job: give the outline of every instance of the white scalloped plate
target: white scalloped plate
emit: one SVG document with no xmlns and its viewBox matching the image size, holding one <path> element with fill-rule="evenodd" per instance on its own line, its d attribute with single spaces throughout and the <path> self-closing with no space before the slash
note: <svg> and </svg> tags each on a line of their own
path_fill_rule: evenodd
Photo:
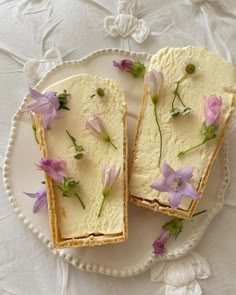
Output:
<svg viewBox="0 0 236 295">
<path fill-rule="evenodd" d="M 205 209 L 209 210 L 205 214 L 194 218 L 193 222 L 185 222 L 183 233 L 177 239 L 169 240 L 167 252 L 164 256 L 156 257 L 152 252 L 152 243 L 160 233 L 162 225 L 170 219 L 168 216 L 132 205 L 129 206 L 129 237 L 128 241 L 118 244 L 71 249 L 53 250 L 50 240 L 47 212 L 46 207 L 36 214 L 32 213 L 33 200 L 24 195 L 22 191 L 33 192 L 37 190 L 43 177 L 41 172 L 36 170 L 34 164 L 40 157 L 39 149 L 34 140 L 31 128 L 31 123 L 26 113 L 22 112 L 24 102 L 21 107 L 13 118 L 11 132 L 5 162 L 3 175 L 6 193 L 16 213 L 22 221 L 54 254 L 60 256 L 80 270 L 97 272 L 118 277 L 134 276 L 147 270 L 155 263 L 161 260 L 168 260 L 178 258 L 194 248 L 200 240 L 207 227 L 218 212 L 222 208 L 225 190 L 229 181 L 229 176 L 227 160 L 227 144 L 222 148 L 212 170 L 207 187 L 199 206 L 198 210 Z M 108 49 L 93 53 L 82 60 L 65 62 L 51 70 L 36 86 L 40 91 L 55 82 L 75 74 L 82 73 L 94 74 L 115 79 L 122 85 L 125 90 L 128 104 L 128 114 L 129 142 L 131 142 L 134 133 L 135 123 L 139 108 L 140 98 L 142 91 L 142 80 L 133 78 L 129 73 L 122 73 L 112 66 L 112 61 L 125 58 L 138 59 L 148 65 L 151 56 L 144 53 L 132 53 L 114 49 Z"/>
</svg>

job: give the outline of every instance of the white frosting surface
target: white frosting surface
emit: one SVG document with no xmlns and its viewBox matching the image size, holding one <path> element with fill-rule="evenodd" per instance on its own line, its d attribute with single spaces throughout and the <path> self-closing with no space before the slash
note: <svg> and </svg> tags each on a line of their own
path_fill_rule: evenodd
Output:
<svg viewBox="0 0 236 295">
<path fill-rule="evenodd" d="M 202 123 L 205 119 L 203 108 L 203 96 L 207 96 L 211 94 L 215 94 L 222 97 L 222 109 L 219 124 L 218 134 L 220 134 L 231 108 L 233 93 L 229 93 L 228 89 L 232 89 L 236 82 L 236 73 L 234 68 L 223 59 L 208 51 L 207 49 L 198 47 L 188 47 L 184 48 L 168 48 L 161 50 L 152 58 L 149 69 L 159 69 L 163 71 L 164 77 L 164 84 L 160 92 L 159 99 L 157 106 L 158 117 L 163 135 L 163 141 L 162 164 L 165 159 L 168 164 L 176 170 L 188 166 L 194 166 L 195 169 L 192 177 L 190 183 L 196 188 L 209 163 L 218 141 L 217 139 L 206 143 L 204 146 L 191 152 L 180 158 L 176 157 L 178 153 L 201 142 L 200 129 Z M 162 193 L 150 188 L 150 184 L 164 178 L 158 165 L 159 149 L 159 134 L 155 120 L 153 108 L 153 104 L 149 95 L 148 95 L 144 109 L 144 114 L 140 126 L 140 132 L 136 148 L 136 154 L 132 168 L 129 187 L 131 195 L 149 200 L 157 200 L 161 203 L 168 204 L 168 197 L 167 193 Z M 193 109 L 193 113 L 186 115 L 180 115 L 171 119 L 170 113 L 173 94 L 176 84 L 180 80 L 179 92 L 181 97 L 185 104 Z M 194 74 L 190 75 L 185 74 L 185 66 L 190 63 L 196 65 L 196 70 Z M 179 207 L 183 209 L 188 209 L 191 202 L 191 199 L 183 198 Z M 176 102 L 175 106 L 181 108 L 180 104 Z"/>
<path fill-rule="evenodd" d="M 57 213 L 59 221 L 59 227 L 62 238 L 82 237 L 91 234 L 115 234 L 122 233 L 124 228 L 123 219 L 124 214 L 123 201 L 124 190 L 123 179 L 123 141 L 124 137 L 123 122 L 123 115 L 125 103 L 124 94 L 123 90 L 113 81 L 90 75 L 76 75 L 50 86 L 45 91 L 55 91 L 62 94 L 65 88 L 70 95 L 68 106 L 71 111 L 61 110 L 57 113 L 62 117 L 57 120 L 52 121 L 50 125 L 52 129 L 45 131 L 45 136 L 47 145 L 48 157 L 53 158 L 59 157 L 66 161 L 70 176 L 79 181 L 79 187 L 78 192 L 86 207 L 84 211 L 76 197 L 63 197 L 59 190 L 55 188 L 54 192 L 56 200 Z M 105 202 L 101 216 L 98 219 L 98 214 L 102 198 L 102 191 L 103 187 L 101 173 L 103 164 L 114 164 L 121 167 L 121 172 Z M 117 147 L 117 151 L 109 144 L 91 134 L 85 127 L 87 118 L 94 114 L 98 114 L 103 121 L 105 127 L 113 142 Z M 78 144 L 83 146 L 86 152 L 86 156 L 81 160 L 76 160 L 72 157 L 75 151 L 73 145 L 66 132 L 67 129 L 72 136 L 76 138 Z M 95 93 L 97 86 L 105 89 L 105 97 L 96 96 L 92 98 L 90 96 Z"/>
</svg>

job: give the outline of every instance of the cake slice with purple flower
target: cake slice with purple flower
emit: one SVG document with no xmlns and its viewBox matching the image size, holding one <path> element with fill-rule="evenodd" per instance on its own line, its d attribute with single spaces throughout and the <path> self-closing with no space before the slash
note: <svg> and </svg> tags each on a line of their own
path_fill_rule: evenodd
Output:
<svg viewBox="0 0 236 295">
<path fill-rule="evenodd" d="M 234 89 L 236 84 L 236 69 L 225 60 L 204 48 L 191 46 L 184 48 L 164 48 L 152 57 L 149 68 L 146 72 L 144 79 L 144 91 L 133 148 L 133 155 L 129 186 L 130 194 L 130 201 L 140 206 L 185 219 L 190 219 L 193 215 L 198 203 L 202 196 L 207 184 L 209 175 L 223 141 L 233 115 L 236 96 Z"/>
</svg>

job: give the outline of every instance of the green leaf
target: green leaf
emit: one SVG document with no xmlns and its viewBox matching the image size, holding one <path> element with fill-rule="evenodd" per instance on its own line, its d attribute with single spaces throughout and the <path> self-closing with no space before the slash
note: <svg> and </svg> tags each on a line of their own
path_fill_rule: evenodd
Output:
<svg viewBox="0 0 236 295">
<path fill-rule="evenodd" d="M 59 105 L 60 103 L 59 109 L 71 110 L 66 106 L 68 102 L 68 101 L 67 97 L 71 95 L 70 94 L 69 95 L 65 89 L 64 92 L 64 93 L 58 95 Z"/>
<path fill-rule="evenodd" d="M 145 65 L 138 60 L 136 60 L 133 65 L 132 69 L 129 72 L 133 74 L 133 77 L 144 77 L 146 70 L 146 69 Z"/>
<path fill-rule="evenodd" d="M 173 219 L 169 222 L 165 224 L 164 224 L 162 228 L 165 230 L 167 230 L 171 233 L 170 234 L 176 238 L 178 237 L 178 235 L 182 232 L 183 224 L 183 220 L 178 218 L 175 218 Z"/>
</svg>

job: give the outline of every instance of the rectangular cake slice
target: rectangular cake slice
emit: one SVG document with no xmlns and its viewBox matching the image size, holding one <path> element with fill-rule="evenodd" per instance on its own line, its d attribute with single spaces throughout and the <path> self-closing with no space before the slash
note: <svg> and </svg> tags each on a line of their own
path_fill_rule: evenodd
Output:
<svg viewBox="0 0 236 295">
<path fill-rule="evenodd" d="M 45 173 L 46 180 L 50 227 L 53 246 L 57 248 L 97 245 L 124 241 L 127 237 L 127 167 L 126 106 L 124 92 L 114 81 L 90 75 L 76 75 L 56 83 L 47 88 L 43 92 L 54 91 L 61 95 L 66 89 L 68 102 L 65 106 L 71 110 L 60 109 L 57 113 L 58 117 L 50 122 L 50 129 L 44 129 L 40 115 L 38 116 L 37 129 L 43 159 L 61 159 L 67 163 L 68 176 L 79 183 L 77 193 L 86 207 L 84 209 L 75 195 L 65 196 L 54 181 Z M 108 165 L 120 169 L 119 175 L 110 190 L 99 215 L 103 197 L 104 183 L 110 180 L 102 178 L 103 167 Z M 98 117 L 110 138 L 110 142 L 99 135 L 91 132 L 88 126 L 88 120 L 92 120 Z M 75 148 L 72 137 L 76 140 L 76 144 L 83 147 L 84 155 L 82 159 L 75 159 Z"/>
<path fill-rule="evenodd" d="M 183 194 L 177 208 L 170 207 L 170 197 L 177 196 L 178 188 L 176 181 L 160 188 L 160 181 L 164 181 L 163 170 L 163 163 L 167 164 L 175 171 L 187 167 L 194 167 L 193 174 L 188 183 L 194 188 L 200 199 L 206 186 L 210 171 L 224 138 L 226 129 L 228 127 L 233 114 L 235 96 L 236 72 L 232 65 L 205 48 L 195 47 L 188 47 L 184 48 L 164 48 L 152 57 L 148 71 L 156 70 L 163 73 L 163 84 L 158 94 L 156 106 L 157 117 L 162 135 L 162 149 L 160 163 L 159 162 L 161 145 L 160 144 L 160 134 L 154 114 L 154 104 L 150 92 L 145 83 L 141 108 L 139 116 L 133 150 L 133 156 L 129 187 L 130 193 L 130 201 L 138 205 L 157 211 L 187 219 L 191 218 L 199 200 L 193 200 Z M 211 95 L 219 98 L 222 102 L 219 120 L 216 129 L 216 138 L 207 141 L 197 148 L 193 148 L 202 142 L 201 128 L 206 120 L 204 110 L 204 100 Z M 150 186 L 158 181 L 159 191 Z M 192 150 L 183 155 L 179 153 L 192 147 Z M 154 83 L 153 87 L 159 88 Z"/>
</svg>

